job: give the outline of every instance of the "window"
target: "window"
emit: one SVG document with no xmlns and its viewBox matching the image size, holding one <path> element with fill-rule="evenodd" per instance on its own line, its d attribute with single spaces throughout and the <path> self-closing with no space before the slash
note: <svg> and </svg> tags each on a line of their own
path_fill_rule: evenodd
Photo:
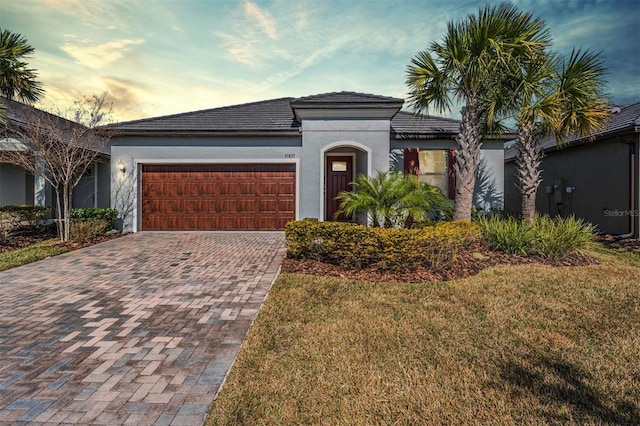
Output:
<svg viewBox="0 0 640 426">
<path fill-rule="evenodd" d="M 448 173 L 447 172 L 447 150 L 419 150 L 419 180 L 440 188 L 443 194 L 447 194 Z"/>
<path fill-rule="evenodd" d="M 332 161 L 331 167 L 333 172 L 346 172 L 347 170 L 347 162 L 345 161 Z"/>
</svg>

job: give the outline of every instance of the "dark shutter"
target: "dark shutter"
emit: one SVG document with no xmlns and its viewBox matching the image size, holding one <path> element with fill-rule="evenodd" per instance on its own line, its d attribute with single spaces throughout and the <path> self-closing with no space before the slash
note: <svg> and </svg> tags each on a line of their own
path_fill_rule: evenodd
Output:
<svg viewBox="0 0 640 426">
<path fill-rule="evenodd" d="M 447 170 L 448 176 L 448 186 L 447 184 L 448 192 L 448 198 L 455 201 L 455 197 L 456 191 L 455 189 L 456 183 L 455 165 L 456 161 L 456 149 L 449 149 L 448 152 Z"/>
<path fill-rule="evenodd" d="M 404 173 L 409 174 L 418 175 L 420 170 L 419 159 L 419 149 L 415 148 L 408 148 L 404 150 Z"/>
</svg>

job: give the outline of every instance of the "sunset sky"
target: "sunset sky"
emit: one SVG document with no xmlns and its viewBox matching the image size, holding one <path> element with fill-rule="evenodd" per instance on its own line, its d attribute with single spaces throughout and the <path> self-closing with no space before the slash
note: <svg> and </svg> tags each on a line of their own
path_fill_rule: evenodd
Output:
<svg viewBox="0 0 640 426">
<path fill-rule="evenodd" d="M 448 21 L 461 19 L 488 2 L 459 0 L 273 0 L 269 1 L 191 0 L 0 0 L 0 28 L 23 34 L 36 51 L 29 62 L 37 70 L 47 94 L 39 106 L 45 108 L 68 106 L 75 97 L 108 91 L 114 104 L 115 118 L 125 120 L 209 108 L 281 97 L 298 96 L 345 90 L 406 98 L 405 71 L 410 59 L 432 41 L 441 39 Z M 520 0 L 512 2 L 521 9 L 531 11 L 546 21 L 552 33 L 555 50 L 567 53 L 575 46 L 603 52 L 609 70 L 607 92 L 612 103 L 626 104 L 640 102 L 640 0 Z M 459 111 L 455 110 L 445 115 L 459 118 Z"/>
</svg>

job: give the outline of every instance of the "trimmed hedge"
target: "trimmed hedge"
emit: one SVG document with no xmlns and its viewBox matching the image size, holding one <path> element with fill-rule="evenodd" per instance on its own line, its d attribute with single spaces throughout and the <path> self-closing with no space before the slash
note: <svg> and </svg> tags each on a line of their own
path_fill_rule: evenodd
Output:
<svg viewBox="0 0 640 426">
<path fill-rule="evenodd" d="M 13 221 L 16 223 L 27 223 L 34 226 L 38 224 L 39 221 L 47 219 L 51 212 L 51 208 L 47 206 L 19 205 L 8 205 L 6 206 L 0 206 L 0 217 L 3 222 L 6 220 L 10 222 Z"/>
<path fill-rule="evenodd" d="M 44 220 L 48 219 L 52 209 L 48 206 L 16 205 L 0 206 L 0 239 L 5 239 L 15 233 L 37 230 Z"/>
<path fill-rule="evenodd" d="M 109 208 L 77 208 L 71 210 L 70 218 L 74 221 L 82 221 L 103 220 L 107 221 L 111 225 L 116 219 L 118 214 L 117 210 Z"/>
<path fill-rule="evenodd" d="M 454 261 L 457 254 L 464 244 L 481 238 L 480 230 L 476 225 L 469 222 L 446 222 L 418 229 L 378 228 L 370 228 L 356 224 L 336 222 L 319 222 L 315 220 L 305 220 L 287 223 L 285 231 L 289 256 L 294 258 L 311 259 L 348 268 L 366 268 L 371 267 L 383 270 L 412 270 L 419 266 L 423 266 L 436 270 L 444 269 Z"/>
<path fill-rule="evenodd" d="M 104 234 L 112 228 L 113 223 L 116 219 L 118 214 L 117 210 L 109 208 L 78 208 L 71 210 L 70 238 L 72 240 L 81 243 L 87 242 L 94 238 Z"/>
</svg>

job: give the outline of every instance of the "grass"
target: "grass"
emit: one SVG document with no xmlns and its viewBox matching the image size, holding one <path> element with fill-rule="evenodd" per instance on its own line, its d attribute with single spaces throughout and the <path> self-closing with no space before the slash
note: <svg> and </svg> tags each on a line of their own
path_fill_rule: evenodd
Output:
<svg viewBox="0 0 640 426">
<path fill-rule="evenodd" d="M 70 251 L 70 249 L 66 247 L 58 245 L 59 241 L 58 239 L 52 239 L 46 241 L 22 248 L 6 252 L 0 253 L 0 271 L 9 269 L 20 266 Z"/>
<path fill-rule="evenodd" d="M 435 284 L 369 284 L 341 279 L 290 274 L 280 275 L 244 343 L 221 394 L 213 404 L 206 425 L 249 424 L 325 424 L 329 425 L 400 424 L 632 424 L 640 418 L 640 268 L 615 251 L 599 248 L 588 252 L 600 260 L 600 265 L 561 268 L 539 265 L 493 267 L 467 279 Z"/>
</svg>

